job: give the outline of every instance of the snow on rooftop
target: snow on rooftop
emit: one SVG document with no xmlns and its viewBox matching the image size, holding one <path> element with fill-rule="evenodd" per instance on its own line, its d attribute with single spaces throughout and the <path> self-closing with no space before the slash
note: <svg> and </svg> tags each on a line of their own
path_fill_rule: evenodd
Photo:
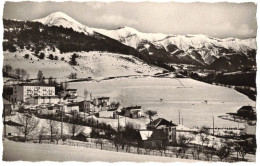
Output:
<svg viewBox="0 0 260 166">
<path fill-rule="evenodd" d="M 153 131 L 146 130 L 143 130 L 139 131 L 139 132 L 141 136 L 141 139 L 144 140 L 146 140 L 152 135 Z"/>
</svg>

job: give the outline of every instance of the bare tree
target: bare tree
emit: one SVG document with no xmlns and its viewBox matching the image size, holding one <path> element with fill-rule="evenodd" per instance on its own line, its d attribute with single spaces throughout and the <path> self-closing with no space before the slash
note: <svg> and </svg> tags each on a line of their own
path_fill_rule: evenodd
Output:
<svg viewBox="0 0 260 166">
<path fill-rule="evenodd" d="M 53 134 L 57 133 L 58 129 L 58 122 L 51 119 L 51 118 L 47 120 L 46 121 L 48 129 L 49 133 L 50 131 L 51 137 L 50 139 L 52 143 L 54 140 Z"/>
<path fill-rule="evenodd" d="M 144 112 L 149 118 L 150 120 L 150 125 L 153 119 L 152 118 L 157 115 L 157 111 L 152 110 L 148 110 Z"/>
<path fill-rule="evenodd" d="M 44 135 L 47 134 L 47 127 L 44 125 L 42 125 L 39 131 L 39 137 L 38 135 L 39 143 L 41 143 Z"/>
<path fill-rule="evenodd" d="M 101 138 L 98 138 L 95 142 L 97 147 L 98 144 L 100 144 L 101 148 L 102 151 L 103 146 L 103 142 Z"/>
<path fill-rule="evenodd" d="M 203 147 L 203 146 L 205 142 L 208 146 L 210 139 L 209 140 L 208 135 L 204 134 L 201 134 L 200 137 L 200 139 L 202 147 Z"/>
<path fill-rule="evenodd" d="M 231 152 L 231 148 L 227 145 L 222 145 L 221 147 L 217 149 L 215 153 L 219 158 L 222 162 L 224 160 L 222 159 L 227 159 L 229 156 Z"/>
<path fill-rule="evenodd" d="M 77 79 L 77 73 L 72 73 L 67 77 L 70 79 Z"/>
<path fill-rule="evenodd" d="M 44 76 L 43 77 L 43 72 L 40 70 L 39 70 L 37 75 L 37 79 L 41 82 L 42 81 Z"/>
<path fill-rule="evenodd" d="M 82 130 L 82 126 L 78 125 L 78 121 L 79 119 L 77 114 L 73 114 L 73 116 L 70 123 L 67 123 L 68 130 L 70 134 L 74 137 L 76 133 L 77 133 Z"/>
<path fill-rule="evenodd" d="M 20 72 L 22 73 L 20 73 L 22 81 L 23 80 L 24 80 L 27 74 L 27 71 L 23 69 L 22 68 Z"/>
<path fill-rule="evenodd" d="M 28 82 L 30 78 L 30 74 L 27 73 L 26 78 L 26 79 Z"/>
<path fill-rule="evenodd" d="M 206 149 L 208 150 L 204 150 L 203 153 L 205 157 L 206 157 L 209 162 L 210 158 L 211 160 L 214 154 L 215 154 L 213 150 L 212 150 Z"/>
<path fill-rule="evenodd" d="M 20 81 L 21 77 L 21 70 L 22 69 L 19 68 L 15 69 L 15 74 L 16 76 Z"/>
<path fill-rule="evenodd" d="M 36 129 L 39 123 L 39 120 L 34 117 L 33 117 L 29 115 L 19 115 L 17 118 L 17 122 L 21 124 L 23 126 L 17 126 L 15 127 L 17 132 L 23 135 L 24 137 L 25 142 L 27 140 L 27 136 L 33 133 Z"/>
<path fill-rule="evenodd" d="M 7 76 L 11 76 L 12 74 L 13 69 L 12 66 L 7 64 L 8 65 L 4 65 L 3 68 L 3 72 L 7 74 Z"/>
<path fill-rule="evenodd" d="M 88 100 L 87 99 L 89 93 L 87 89 L 84 89 L 84 100 Z"/>
<path fill-rule="evenodd" d="M 184 135 L 179 135 L 178 140 L 178 145 L 181 147 L 186 147 L 187 145 L 188 144 L 195 139 L 193 138 L 195 137 L 187 137 Z"/>
</svg>

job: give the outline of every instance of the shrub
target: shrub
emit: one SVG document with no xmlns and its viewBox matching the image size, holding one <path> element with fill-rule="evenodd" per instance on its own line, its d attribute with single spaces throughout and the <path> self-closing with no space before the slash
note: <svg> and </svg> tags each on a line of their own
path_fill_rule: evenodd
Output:
<svg viewBox="0 0 260 166">
<path fill-rule="evenodd" d="M 48 58 L 51 60 L 53 60 L 54 57 L 53 54 L 50 54 Z"/>
<path fill-rule="evenodd" d="M 29 59 L 29 54 L 25 54 L 24 58 Z"/>
<path fill-rule="evenodd" d="M 40 59 L 44 59 L 45 58 L 45 54 L 44 53 L 40 53 L 39 58 Z"/>
</svg>

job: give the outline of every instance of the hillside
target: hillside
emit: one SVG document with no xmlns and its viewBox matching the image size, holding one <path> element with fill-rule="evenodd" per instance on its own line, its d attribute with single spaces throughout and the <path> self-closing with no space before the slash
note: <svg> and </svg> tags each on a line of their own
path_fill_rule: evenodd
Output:
<svg viewBox="0 0 260 166">
<path fill-rule="evenodd" d="M 35 57 L 33 52 L 26 50 L 21 50 L 14 52 L 4 51 L 4 65 L 10 64 L 14 68 L 18 68 L 25 69 L 30 74 L 30 78 L 36 78 L 39 70 L 42 70 L 45 77 L 64 78 L 68 77 L 69 74 L 73 73 L 77 73 L 78 78 L 85 78 L 89 77 L 96 78 L 114 77 L 118 76 L 139 75 L 151 75 L 163 71 L 160 68 L 149 65 L 141 60 L 131 55 L 118 54 L 114 53 L 100 52 L 78 52 L 79 57 L 77 59 L 78 65 L 73 66 L 69 64 L 70 58 L 74 52 L 60 54 L 58 50 L 56 50 L 55 52 L 46 50 L 42 51 L 46 56 L 44 60 Z M 52 60 L 48 59 L 49 54 L 53 54 L 53 56 L 57 56 L 60 58 L 57 60 Z M 27 60 L 24 56 L 25 54 L 29 54 L 29 58 Z"/>
</svg>

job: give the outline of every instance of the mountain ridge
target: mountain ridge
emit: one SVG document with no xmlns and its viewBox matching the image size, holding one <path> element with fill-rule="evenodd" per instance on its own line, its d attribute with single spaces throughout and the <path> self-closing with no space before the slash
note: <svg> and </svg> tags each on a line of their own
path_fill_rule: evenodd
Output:
<svg viewBox="0 0 260 166">
<path fill-rule="evenodd" d="M 140 53 L 134 53 L 146 61 L 157 65 L 160 64 L 162 65 L 176 63 L 192 64 L 215 70 L 223 70 L 223 68 L 218 66 L 225 65 L 228 70 L 236 70 L 247 67 L 256 66 L 256 38 L 242 39 L 232 38 L 220 39 L 200 34 L 194 34 L 178 35 L 158 33 L 147 33 L 141 32 L 131 27 L 125 26 L 114 30 L 110 30 L 94 28 L 89 27 L 80 23 L 66 14 L 61 12 L 55 12 L 43 18 L 34 20 L 32 22 L 38 22 L 51 27 L 61 27 L 71 29 L 76 32 L 83 33 L 90 38 L 104 38 L 107 42 L 109 41 L 113 43 L 114 41 L 106 39 L 109 38 L 115 40 L 134 49 Z M 83 44 L 91 44 L 91 42 L 80 43 L 84 48 Z M 93 47 L 94 50 L 98 49 L 101 47 L 95 48 Z M 112 49 L 116 49 L 114 45 Z M 123 48 L 122 47 L 121 49 L 124 53 Z"/>
</svg>

